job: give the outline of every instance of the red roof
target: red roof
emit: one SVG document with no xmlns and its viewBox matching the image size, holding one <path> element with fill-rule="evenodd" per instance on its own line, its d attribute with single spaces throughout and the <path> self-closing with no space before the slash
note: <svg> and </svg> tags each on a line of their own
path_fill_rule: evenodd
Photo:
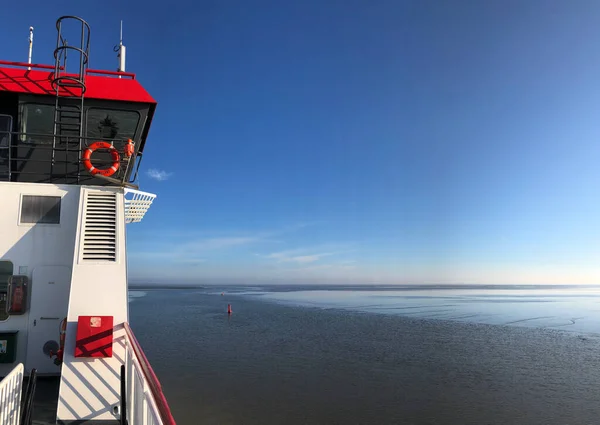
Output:
<svg viewBox="0 0 600 425">
<path fill-rule="evenodd" d="M 157 104 L 156 102 L 142 86 L 135 79 L 135 75 L 130 73 L 120 73 L 108 71 L 96 71 L 88 70 L 86 78 L 86 87 L 85 98 Z M 10 92 L 40 95 L 56 95 L 51 83 L 54 71 L 44 70 L 29 70 L 21 68 L 0 67 L 0 92 Z M 79 89 L 71 89 L 71 95 L 78 95 Z M 33 65 L 32 68 L 53 68 L 48 66 Z M 27 66 L 27 64 L 20 64 L 16 66 Z M 61 91 L 61 95 L 70 93 Z M 104 75 L 89 75 L 91 74 L 106 74 Z M 123 78 L 116 78 L 119 74 Z"/>
</svg>

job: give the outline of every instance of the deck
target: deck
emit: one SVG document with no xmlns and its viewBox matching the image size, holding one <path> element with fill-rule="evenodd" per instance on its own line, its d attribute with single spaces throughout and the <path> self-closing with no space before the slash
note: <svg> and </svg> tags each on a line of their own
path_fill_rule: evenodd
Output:
<svg viewBox="0 0 600 425">
<path fill-rule="evenodd" d="M 56 412 L 58 401 L 60 378 L 58 377 L 37 377 L 36 391 L 35 391 L 33 407 L 33 425 L 55 425 L 56 421 Z M 27 387 L 27 379 L 26 378 L 23 385 L 24 391 Z"/>
<path fill-rule="evenodd" d="M 122 407 L 121 417 L 101 422 L 107 425 L 117 425 L 123 420 L 135 425 L 176 425 L 158 380 L 147 359 L 126 321 L 121 326 L 123 331 L 121 339 L 124 350 L 124 363 L 120 368 L 120 400 L 115 400 L 115 405 L 110 404 L 108 408 Z M 56 425 L 56 417 L 59 400 L 61 377 L 36 376 L 34 385 L 29 389 L 29 379 L 25 376 L 24 364 L 19 363 L 9 374 L 0 381 L 0 407 L 5 406 L 0 412 L 0 422 L 13 424 L 20 414 L 23 421 L 38 425 Z M 75 417 L 73 423 L 96 422 L 93 418 L 98 415 L 98 411 L 76 412 L 65 403 L 66 407 Z M 76 391 L 72 394 L 78 400 L 85 401 L 85 396 Z M 90 383 L 86 380 L 89 389 Z M 114 413 L 119 416 L 118 410 Z M 86 416 L 91 419 L 85 420 Z M 110 403 L 104 400 L 105 404 Z"/>
</svg>

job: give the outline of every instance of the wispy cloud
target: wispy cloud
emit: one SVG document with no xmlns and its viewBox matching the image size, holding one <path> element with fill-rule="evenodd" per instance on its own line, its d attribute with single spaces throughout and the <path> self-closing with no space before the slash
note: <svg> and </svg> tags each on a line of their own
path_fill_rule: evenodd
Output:
<svg viewBox="0 0 600 425">
<path fill-rule="evenodd" d="M 220 237 L 199 239 L 187 242 L 182 246 L 182 250 L 187 251 L 209 251 L 245 245 L 259 241 L 263 238 L 259 236 L 240 236 L 236 237 Z"/>
<path fill-rule="evenodd" d="M 334 256 L 354 251 L 345 246 L 334 246 L 330 245 L 328 246 L 324 246 L 309 248 L 303 248 L 270 253 L 261 257 L 274 260 L 281 263 L 287 263 L 308 264 L 317 262 L 326 257 Z"/>
<path fill-rule="evenodd" d="M 321 271 L 340 272 L 354 270 L 357 268 L 355 265 L 336 264 L 336 263 L 331 264 L 316 264 L 290 270 L 288 271 L 301 272 L 317 272 Z"/>
<path fill-rule="evenodd" d="M 132 251 L 132 257 L 177 259 L 178 262 L 187 262 L 191 261 L 196 262 L 203 262 L 207 260 L 203 258 L 197 258 L 198 255 L 227 248 L 232 248 L 257 242 L 262 239 L 258 236 L 246 236 L 244 237 L 225 237 L 203 238 L 185 241 L 180 243 L 161 244 L 161 249 L 137 251 Z"/>
<path fill-rule="evenodd" d="M 337 254 L 334 252 L 319 253 L 300 255 L 295 255 L 296 251 L 284 251 L 280 252 L 272 253 L 265 256 L 265 258 L 274 259 L 280 262 L 294 262 L 304 264 L 319 261 L 321 258 Z"/>
<path fill-rule="evenodd" d="M 173 173 L 170 173 L 163 170 L 154 169 L 150 169 L 147 171 L 147 175 L 151 178 L 158 181 L 162 181 L 166 180 L 170 177 L 171 177 Z"/>
<path fill-rule="evenodd" d="M 204 258 L 196 258 L 180 257 L 176 257 L 178 258 L 174 258 L 174 262 L 185 266 L 190 266 L 192 267 L 204 265 L 205 264 L 207 260 Z"/>
<path fill-rule="evenodd" d="M 247 237 L 273 240 L 282 235 L 298 232 L 307 227 L 316 225 L 318 222 L 304 222 L 285 225 L 268 229 L 260 229 L 250 230 L 242 228 L 230 228 L 208 229 L 200 227 L 185 227 L 171 223 L 167 223 L 163 226 L 152 233 L 151 240 L 161 240 L 161 242 L 175 241 L 204 240 L 222 238 L 228 238 Z"/>
<path fill-rule="evenodd" d="M 140 250 L 132 249 L 130 257 L 142 260 L 166 259 L 173 262 L 197 262 L 200 258 L 204 263 L 207 255 L 221 251 L 231 250 L 251 245 L 279 243 L 282 241 L 273 239 L 284 234 L 296 231 L 310 225 L 310 223 L 300 223 L 277 229 L 249 232 L 227 232 L 218 236 L 206 234 L 202 235 L 192 231 L 183 232 L 179 230 L 172 230 L 164 229 L 158 234 L 154 234 L 152 241 L 145 241 L 139 245 Z M 314 261 L 308 256 L 299 254 L 299 257 L 304 256 L 308 258 L 299 258 L 295 262 L 304 263 Z"/>
</svg>

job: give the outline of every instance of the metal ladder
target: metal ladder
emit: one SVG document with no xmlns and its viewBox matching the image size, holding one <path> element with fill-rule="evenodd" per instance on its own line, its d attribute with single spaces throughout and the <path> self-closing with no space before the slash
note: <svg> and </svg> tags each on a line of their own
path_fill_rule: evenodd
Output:
<svg viewBox="0 0 600 425">
<path fill-rule="evenodd" d="M 55 91 L 54 125 L 50 177 L 52 179 L 64 175 L 65 183 L 80 182 L 81 174 L 80 160 L 83 147 L 84 128 L 83 124 L 84 98 L 86 87 L 85 80 L 89 59 L 90 28 L 87 22 L 77 16 L 62 16 L 56 21 L 57 33 L 57 46 L 54 51 L 55 67 L 51 85 Z M 75 25 L 81 25 L 79 45 L 69 45 L 63 35 L 63 25 L 66 21 L 71 22 L 75 21 Z M 74 53 L 77 58 L 78 71 L 74 73 L 67 73 L 67 53 Z"/>
</svg>

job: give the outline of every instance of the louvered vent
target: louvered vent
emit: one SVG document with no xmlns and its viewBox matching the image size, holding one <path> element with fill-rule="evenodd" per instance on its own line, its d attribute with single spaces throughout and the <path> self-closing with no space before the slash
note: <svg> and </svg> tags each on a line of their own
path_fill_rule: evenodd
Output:
<svg viewBox="0 0 600 425">
<path fill-rule="evenodd" d="M 117 209 L 117 199 L 115 193 L 99 192 L 87 192 L 84 228 L 83 237 L 83 247 L 82 260 L 87 261 L 108 261 L 112 262 L 116 261 L 116 231 Z"/>
</svg>

